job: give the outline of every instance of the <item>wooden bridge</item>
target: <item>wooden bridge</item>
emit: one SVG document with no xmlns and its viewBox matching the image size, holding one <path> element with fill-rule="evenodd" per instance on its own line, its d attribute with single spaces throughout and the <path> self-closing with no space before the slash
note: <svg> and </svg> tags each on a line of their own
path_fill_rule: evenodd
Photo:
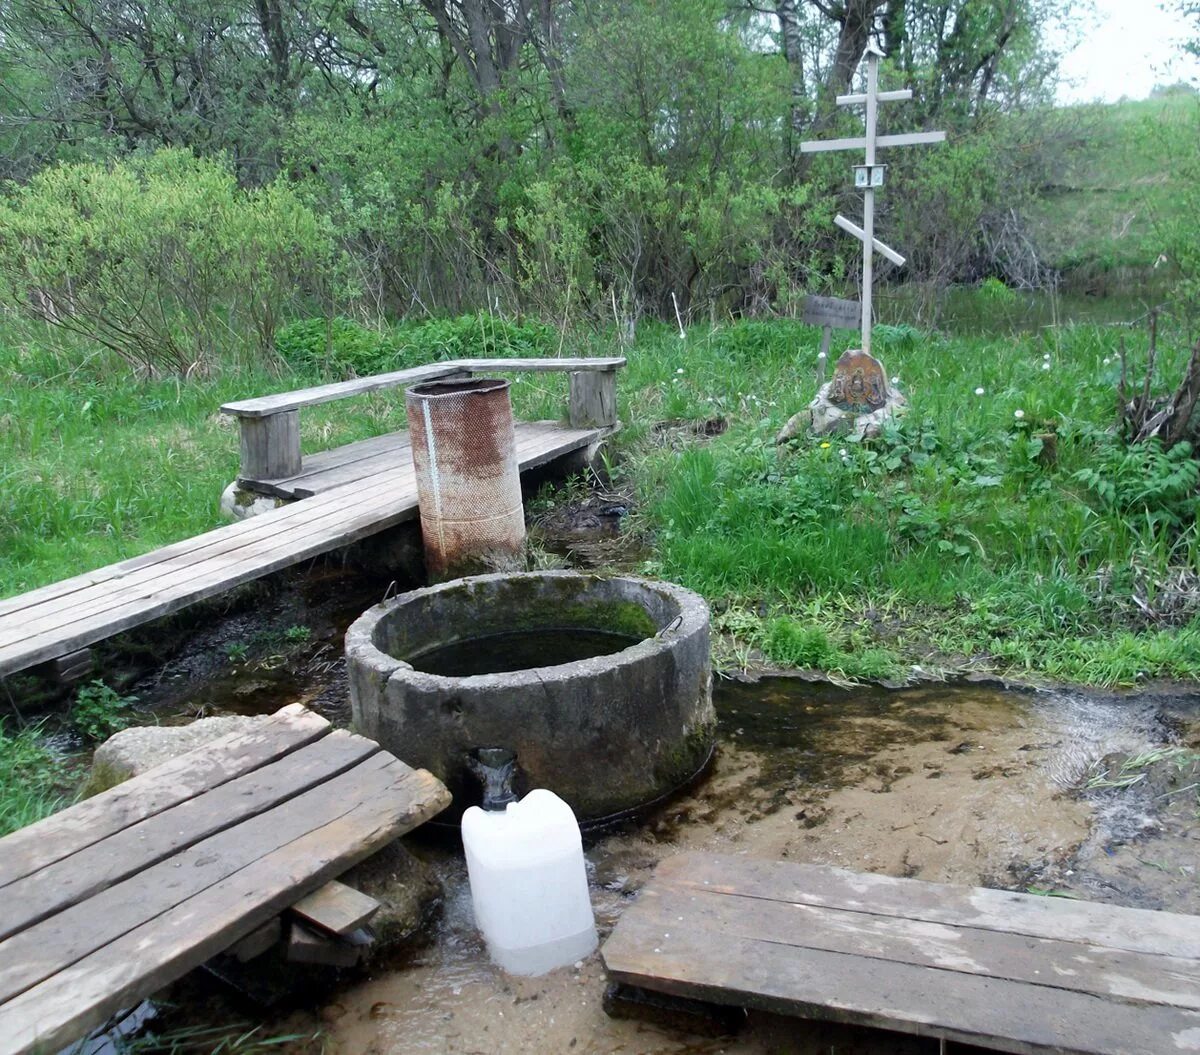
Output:
<svg viewBox="0 0 1200 1055">
<path fill-rule="evenodd" d="M 632 1000 L 644 993 L 892 1030 L 1008 1052 L 1065 1055 L 1159 1055 L 1200 1051 L 1200 918 L 1072 900 L 891 878 L 830 867 L 692 853 L 666 860 L 621 919 L 602 951 L 608 972 Z"/>
<path fill-rule="evenodd" d="M 451 801 L 448 790 L 426 770 L 413 770 L 368 739 L 332 727 L 321 717 L 293 704 L 250 733 L 235 734 L 169 761 L 104 793 L 0 839 L 0 1055 L 42 1055 L 59 1049 L 256 931 L 357 862 L 440 811 Z"/>
<path fill-rule="evenodd" d="M 370 392 L 429 381 L 498 372 L 568 372 L 570 379 L 568 423 L 542 422 L 516 424 L 517 454 L 522 472 L 597 443 L 615 427 L 615 377 L 623 358 L 593 359 L 481 359 L 452 361 L 228 404 L 220 409 L 241 423 L 240 483 L 250 491 L 300 501 L 104 568 L 0 601 L 0 677 L 73 653 L 103 639 L 177 611 L 197 602 L 417 517 L 416 485 L 407 432 L 398 432 L 302 457 L 298 416 L 302 408 Z"/>
</svg>

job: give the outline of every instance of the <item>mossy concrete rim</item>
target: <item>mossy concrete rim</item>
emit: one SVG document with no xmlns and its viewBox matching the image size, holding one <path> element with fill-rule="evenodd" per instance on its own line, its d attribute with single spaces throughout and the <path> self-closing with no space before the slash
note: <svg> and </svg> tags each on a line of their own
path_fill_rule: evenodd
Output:
<svg viewBox="0 0 1200 1055">
<path fill-rule="evenodd" d="M 350 626 L 345 635 L 345 652 L 371 667 L 385 681 L 398 671 L 403 671 L 405 680 L 444 687 L 473 686 L 501 676 L 509 683 L 538 687 L 542 682 L 539 671 L 554 670 L 556 674 L 569 675 L 573 667 L 590 674 L 619 668 L 631 661 L 665 651 L 670 642 L 708 629 L 710 618 L 709 606 L 700 595 L 670 582 L 637 576 L 568 571 L 518 573 L 497 573 L 465 577 L 398 595 L 370 608 Z M 536 585 L 547 583 L 560 583 L 574 592 L 601 584 L 625 584 L 655 593 L 673 607 L 672 615 L 637 642 L 615 653 L 559 664 L 505 672 L 501 675 L 488 673 L 463 677 L 436 675 L 417 670 L 408 661 L 379 646 L 379 629 L 397 609 L 417 606 L 432 598 L 477 594 L 482 599 L 495 590 L 520 589 L 522 584 Z M 546 618 L 526 625 L 516 612 L 507 630 L 569 626 L 634 635 L 622 627 L 562 619 L 561 608 L 555 618 Z M 432 635 L 423 647 L 409 651 L 414 655 L 431 648 L 478 636 L 468 626 L 463 633 L 443 638 Z"/>
</svg>

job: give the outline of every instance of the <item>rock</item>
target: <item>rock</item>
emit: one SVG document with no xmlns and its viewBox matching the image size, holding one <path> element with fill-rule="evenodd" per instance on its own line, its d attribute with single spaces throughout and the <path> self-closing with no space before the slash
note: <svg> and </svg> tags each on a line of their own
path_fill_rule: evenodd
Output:
<svg viewBox="0 0 1200 1055">
<path fill-rule="evenodd" d="M 91 770 L 82 792 L 87 797 L 100 793 L 171 759 L 229 734 L 249 731 L 270 720 L 270 716 L 233 716 L 204 718 L 183 726 L 153 726 L 129 728 L 113 734 L 96 749 Z"/>
<path fill-rule="evenodd" d="M 222 516 L 230 520 L 242 520 L 277 509 L 289 503 L 286 499 L 266 495 L 240 487 L 236 480 L 227 486 L 220 498 L 220 511 Z"/>
<path fill-rule="evenodd" d="M 377 939 L 368 949 L 368 959 L 412 940 L 434 919 L 441 904 L 443 893 L 442 886 L 432 867 L 409 851 L 402 840 L 396 840 L 339 877 L 341 881 L 380 902 L 382 906 L 369 923 Z"/>
</svg>

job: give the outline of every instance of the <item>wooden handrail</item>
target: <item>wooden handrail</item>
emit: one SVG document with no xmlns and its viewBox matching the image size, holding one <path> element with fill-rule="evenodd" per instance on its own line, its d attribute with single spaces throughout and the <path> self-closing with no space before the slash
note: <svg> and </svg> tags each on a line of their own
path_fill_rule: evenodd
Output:
<svg viewBox="0 0 1200 1055">
<path fill-rule="evenodd" d="M 561 358 L 463 359 L 431 364 L 382 374 L 223 404 L 220 409 L 222 413 L 242 418 L 261 418 L 379 390 L 410 385 L 443 378 L 485 372 L 614 372 L 627 364 L 624 357 L 607 358 Z"/>
</svg>

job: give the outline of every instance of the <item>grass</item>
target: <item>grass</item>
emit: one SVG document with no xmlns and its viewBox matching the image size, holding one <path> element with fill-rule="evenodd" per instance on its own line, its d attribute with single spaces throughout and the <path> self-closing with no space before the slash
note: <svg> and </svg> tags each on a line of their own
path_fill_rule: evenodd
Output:
<svg viewBox="0 0 1200 1055">
<path fill-rule="evenodd" d="M 1168 458 L 1146 456 L 1130 463 L 1108 433 L 1115 407 L 1117 329 L 1077 325 L 1000 339 L 924 334 L 902 324 L 877 328 L 877 350 L 911 402 L 904 424 L 873 443 L 805 440 L 777 449 L 772 436 L 813 394 L 819 332 L 791 320 L 693 327 L 682 341 L 672 327 L 644 325 L 620 381 L 622 473 L 641 496 L 640 526 L 654 541 L 649 569 L 698 590 L 713 603 L 720 625 L 780 663 L 816 667 L 847 678 L 897 678 L 970 668 L 1104 684 L 1200 674 L 1200 619 L 1176 597 L 1167 606 L 1161 582 L 1198 564 L 1195 487 Z M 40 335 L 14 331 L 0 346 L 0 502 L 10 514 L 0 526 L 0 595 L 19 592 L 218 526 L 217 497 L 236 471 L 237 432 L 216 411 L 221 402 L 325 380 L 319 361 L 280 371 L 242 369 L 185 383 L 136 381 L 100 359 L 48 348 Z M 312 408 L 302 415 L 303 443 L 311 451 L 401 426 L 404 402 L 394 391 Z M 512 395 L 519 418 L 558 417 L 565 406 L 565 378 L 528 374 L 515 380 Z M 655 423 L 725 417 L 730 429 L 707 444 L 663 444 Z M 601 336 L 575 335 L 565 351 L 609 355 L 614 346 Z M 1164 341 L 1163 366 L 1169 370 L 1182 354 Z M 1048 461 L 1041 437 L 1053 434 L 1057 458 Z"/>
<path fill-rule="evenodd" d="M 42 742 L 40 726 L 30 725 L 12 731 L 0 720 L 0 837 L 38 820 L 64 805 L 66 798 L 60 786 L 57 760 Z"/>
</svg>

